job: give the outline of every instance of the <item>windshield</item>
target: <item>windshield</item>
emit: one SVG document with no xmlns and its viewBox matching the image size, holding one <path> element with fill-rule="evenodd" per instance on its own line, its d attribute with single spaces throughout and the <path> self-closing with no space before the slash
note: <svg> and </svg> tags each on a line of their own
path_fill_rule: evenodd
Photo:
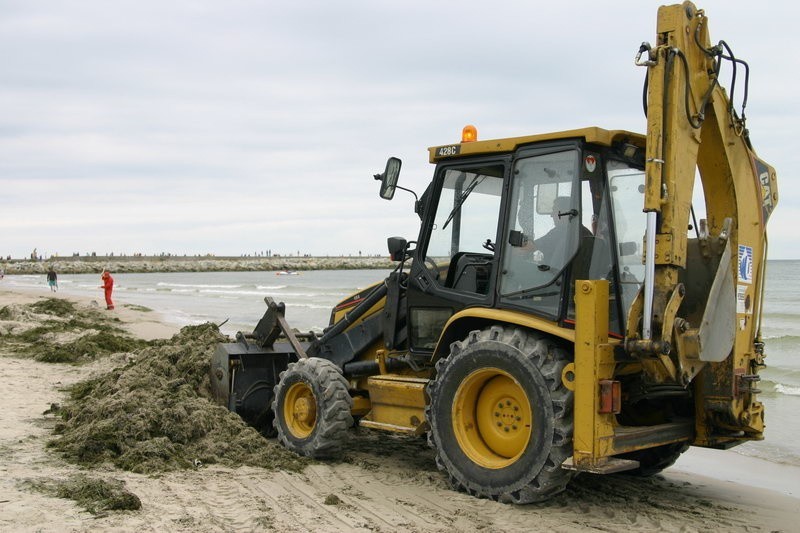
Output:
<svg viewBox="0 0 800 533">
<path fill-rule="evenodd" d="M 476 169 L 446 169 L 436 212 L 435 222 L 432 227 L 426 255 L 443 266 L 449 263 L 450 258 L 461 252 L 486 252 L 484 243 L 495 239 L 502 188 L 503 166 Z"/>
<path fill-rule="evenodd" d="M 645 172 L 620 161 L 610 160 L 606 163 L 612 201 L 614 225 L 618 246 L 620 280 L 624 313 L 627 313 L 643 282 L 645 269 L 643 262 L 644 229 L 646 225 L 646 215 L 643 211 L 645 184 Z"/>
<path fill-rule="evenodd" d="M 481 176 L 472 176 L 470 184 L 466 188 L 460 195 L 442 227 L 443 230 L 446 229 L 455 216 L 460 210 L 462 205 L 478 184 L 479 184 L 484 180 L 485 176 L 479 175 Z"/>
</svg>

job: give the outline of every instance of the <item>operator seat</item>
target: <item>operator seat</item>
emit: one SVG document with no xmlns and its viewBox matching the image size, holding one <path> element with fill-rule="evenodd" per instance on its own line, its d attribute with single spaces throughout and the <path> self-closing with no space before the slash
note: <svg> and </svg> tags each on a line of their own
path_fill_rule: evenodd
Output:
<svg viewBox="0 0 800 533">
<path fill-rule="evenodd" d="M 592 279 L 590 272 L 592 261 L 592 257 L 595 241 L 595 237 L 590 234 L 585 235 L 581 234 L 578 250 L 572 262 L 571 269 L 571 286 L 577 280 L 581 280 Z"/>
<path fill-rule="evenodd" d="M 486 294 L 488 291 L 488 281 L 491 268 L 491 257 L 481 253 L 459 252 L 452 257 L 448 271 L 445 286 L 456 290 L 481 294 Z"/>
</svg>

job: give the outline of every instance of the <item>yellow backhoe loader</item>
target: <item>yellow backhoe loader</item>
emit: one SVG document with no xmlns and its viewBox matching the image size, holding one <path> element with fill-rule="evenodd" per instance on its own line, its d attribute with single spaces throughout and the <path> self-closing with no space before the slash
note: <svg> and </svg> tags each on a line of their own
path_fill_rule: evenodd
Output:
<svg viewBox="0 0 800 533">
<path fill-rule="evenodd" d="M 653 474 L 671 465 L 688 446 L 724 448 L 763 438 L 764 414 L 757 386 L 765 355 L 760 329 L 766 260 L 766 223 L 777 202 L 776 171 L 754 154 L 745 125 L 748 68 L 724 42 L 711 46 L 706 13 L 687 2 L 658 9 L 656 45 L 641 44 L 635 62 L 647 70 L 645 90 L 646 135 L 594 127 L 513 138 L 478 140 L 475 127 L 465 127 L 461 142 L 429 148 L 430 162 L 436 165 L 431 183 L 414 206 L 422 224 L 417 240 L 388 239 L 389 252 L 398 265 L 386 280 L 341 302 L 332 311 L 329 326 L 321 335 L 296 333 L 286 322 L 284 305 L 267 299 L 267 311 L 252 333 L 237 335 L 237 342 L 220 344 L 212 360 L 211 381 L 218 401 L 301 455 L 331 457 L 340 452 L 352 425 L 426 437 L 451 485 L 476 496 L 516 503 L 541 501 L 564 490 L 575 472 Z M 401 161 L 390 157 L 380 179 L 380 197 L 391 199 L 398 186 Z M 694 190 L 702 190 L 698 204 L 705 216 L 695 221 Z M 734 109 L 735 88 L 744 94 L 740 111 Z M 720 85 L 723 74 L 730 82 L 730 94 Z"/>
</svg>

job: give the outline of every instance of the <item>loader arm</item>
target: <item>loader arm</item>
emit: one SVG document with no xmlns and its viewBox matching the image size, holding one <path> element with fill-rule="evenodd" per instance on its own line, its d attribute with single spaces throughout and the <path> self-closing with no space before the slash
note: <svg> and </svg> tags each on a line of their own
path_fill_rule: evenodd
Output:
<svg viewBox="0 0 800 533">
<path fill-rule="evenodd" d="M 745 89 L 744 63 L 736 60 L 723 40 L 712 48 L 705 13 L 689 2 L 659 8 L 656 47 L 642 46 L 649 54 L 648 66 L 645 204 L 649 224 L 645 236 L 645 284 L 627 319 L 627 347 L 650 365 L 654 379 L 666 379 L 695 389 L 697 445 L 724 446 L 737 439 L 762 439 L 764 410 L 755 397 L 758 370 L 764 365 L 759 326 L 767 245 L 765 225 L 778 200 L 775 169 L 757 158 L 750 144 L 743 113 L 740 118 L 718 77 L 722 66 L 737 69 L 738 76 L 732 79 Z M 705 196 L 707 221 L 701 221 L 696 240 L 688 237 L 695 176 L 698 169 Z M 712 277 L 704 284 L 685 284 L 686 272 L 698 270 L 704 262 Z M 702 302 L 701 311 L 691 310 L 688 302 Z"/>
</svg>

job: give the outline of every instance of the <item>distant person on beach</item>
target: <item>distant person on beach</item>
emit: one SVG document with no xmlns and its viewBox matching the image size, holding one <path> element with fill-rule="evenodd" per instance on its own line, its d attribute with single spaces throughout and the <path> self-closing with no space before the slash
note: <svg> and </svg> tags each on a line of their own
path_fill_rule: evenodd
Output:
<svg viewBox="0 0 800 533">
<path fill-rule="evenodd" d="M 52 292 L 57 292 L 58 288 L 57 279 L 57 275 L 52 265 L 47 273 L 47 281 L 50 288 Z"/>
<path fill-rule="evenodd" d="M 101 276 L 101 279 L 103 283 L 100 288 L 103 288 L 108 310 L 114 310 L 114 305 L 111 297 L 113 289 L 114 281 L 112 277 L 109 272 L 104 270 Z"/>
</svg>

